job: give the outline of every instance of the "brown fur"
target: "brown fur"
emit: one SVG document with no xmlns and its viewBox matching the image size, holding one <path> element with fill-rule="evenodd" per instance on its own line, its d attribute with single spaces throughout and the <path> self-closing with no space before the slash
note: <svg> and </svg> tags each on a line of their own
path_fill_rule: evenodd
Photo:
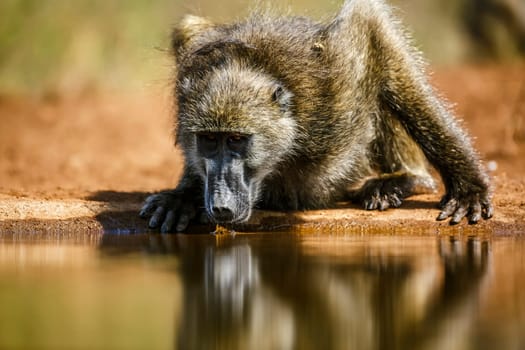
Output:
<svg viewBox="0 0 525 350">
<path fill-rule="evenodd" d="M 349 0 L 334 18 L 326 23 L 318 23 L 302 17 L 278 17 L 258 12 L 242 22 L 220 25 L 192 16 L 186 17 L 174 31 L 173 46 L 177 65 L 176 96 L 178 107 L 177 141 L 183 149 L 186 159 L 184 176 L 176 189 L 149 196 L 141 213 L 144 217 L 152 214 L 150 226 L 162 225 L 163 232 L 184 230 L 189 221 L 203 204 L 212 220 L 237 222 L 248 219 L 253 207 L 287 210 L 330 207 L 337 201 L 350 197 L 363 204 L 366 209 L 385 209 L 401 205 L 402 200 L 420 188 L 433 188 L 434 183 L 427 170 L 427 160 L 439 171 L 446 188 L 439 220 L 452 216 L 451 223 L 457 223 L 466 215 L 471 223 L 492 216 L 488 178 L 468 137 L 427 81 L 420 55 L 411 47 L 387 5 L 382 0 Z M 222 166 L 223 158 L 213 159 L 202 155 L 199 135 L 212 135 L 213 140 L 222 135 L 245 135 L 246 155 Z M 214 214 L 217 200 L 234 213 L 231 221 Z"/>
</svg>

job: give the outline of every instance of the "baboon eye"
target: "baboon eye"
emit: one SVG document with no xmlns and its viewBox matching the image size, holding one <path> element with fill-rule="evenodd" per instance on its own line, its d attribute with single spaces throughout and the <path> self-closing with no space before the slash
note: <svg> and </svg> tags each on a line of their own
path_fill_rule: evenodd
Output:
<svg viewBox="0 0 525 350">
<path fill-rule="evenodd" d="M 201 133 L 203 134 L 199 134 L 199 137 L 204 140 L 209 141 L 216 141 L 216 135 L 209 133 Z"/>
<path fill-rule="evenodd" d="M 215 134 L 211 133 L 200 133 L 198 134 L 197 135 L 198 147 L 203 151 L 206 153 L 210 153 L 216 151 L 218 143 L 217 137 Z"/>
<path fill-rule="evenodd" d="M 243 137 L 243 136 L 236 134 L 232 135 L 231 134 L 228 138 L 228 140 L 230 143 L 234 143 L 242 141 Z"/>
<path fill-rule="evenodd" d="M 227 137 L 227 143 L 228 147 L 231 151 L 239 153 L 243 151 L 246 147 L 247 141 L 247 137 L 243 135 L 237 134 L 232 134 Z"/>
</svg>

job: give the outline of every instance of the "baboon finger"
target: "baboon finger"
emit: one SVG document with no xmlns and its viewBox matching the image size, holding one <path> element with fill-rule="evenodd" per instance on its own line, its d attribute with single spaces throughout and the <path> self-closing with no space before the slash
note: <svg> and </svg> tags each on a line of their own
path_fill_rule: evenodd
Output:
<svg viewBox="0 0 525 350">
<path fill-rule="evenodd" d="M 162 222 L 165 216 L 166 211 L 165 207 L 161 206 L 157 207 L 151 218 L 149 222 L 149 227 L 151 228 L 155 228 L 159 226 L 160 222 Z"/>
<path fill-rule="evenodd" d="M 438 222 L 444 220 L 452 215 L 456 210 L 457 206 L 457 201 L 454 199 L 450 199 L 447 203 L 443 205 L 442 210 L 437 218 Z"/>
<path fill-rule="evenodd" d="M 453 225 L 457 224 L 467 215 L 468 211 L 468 207 L 465 205 L 460 205 L 454 213 L 450 221 L 450 224 Z"/>
<path fill-rule="evenodd" d="M 373 210 L 377 209 L 377 202 L 375 198 L 370 198 L 372 199 L 365 200 L 364 205 L 366 210 Z"/>
<path fill-rule="evenodd" d="M 479 202 L 475 202 L 471 207 L 468 219 L 469 219 L 469 224 L 474 224 L 478 222 L 481 218 L 482 212 L 481 204 Z"/>
<path fill-rule="evenodd" d="M 156 206 L 151 203 L 146 202 L 148 203 L 144 204 L 139 213 L 139 216 L 143 218 L 145 218 L 151 215 L 154 211 L 156 207 Z"/>
<path fill-rule="evenodd" d="M 385 194 L 385 196 L 382 196 L 382 198 L 380 198 L 378 205 L 378 209 L 381 211 L 387 210 L 390 206 L 389 203 L 388 198 Z"/>
<path fill-rule="evenodd" d="M 390 206 L 395 208 L 399 207 L 402 203 L 402 201 L 399 197 L 398 194 L 394 193 L 389 196 L 389 202 Z"/>
<path fill-rule="evenodd" d="M 167 233 L 171 232 L 174 224 L 175 218 L 175 212 L 174 210 L 170 210 L 168 211 L 167 212 L 164 221 L 161 227 L 161 233 Z"/>
<path fill-rule="evenodd" d="M 490 202 L 491 201 L 486 201 L 488 202 L 483 203 L 483 209 L 482 214 L 484 219 L 490 219 L 493 215 L 494 211 L 493 206 Z"/>
<path fill-rule="evenodd" d="M 175 230 L 178 232 L 182 232 L 183 231 L 188 227 L 190 220 L 194 218 L 196 214 L 195 208 L 192 206 L 186 206 L 182 208 Z"/>
</svg>

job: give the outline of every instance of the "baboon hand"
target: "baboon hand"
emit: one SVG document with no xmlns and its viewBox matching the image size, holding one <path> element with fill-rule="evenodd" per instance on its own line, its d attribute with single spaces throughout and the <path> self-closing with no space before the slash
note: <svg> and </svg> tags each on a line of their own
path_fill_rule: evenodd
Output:
<svg viewBox="0 0 525 350">
<path fill-rule="evenodd" d="M 441 211 L 436 220 L 444 220 L 449 217 L 451 217 L 450 224 L 454 225 L 460 222 L 465 217 L 467 217 L 470 224 L 476 224 L 481 218 L 488 219 L 493 216 L 493 207 L 490 196 L 487 190 L 480 193 L 468 193 L 463 195 L 447 193 L 440 202 L 439 206 Z"/>
<path fill-rule="evenodd" d="M 149 222 L 149 228 L 160 228 L 161 233 L 178 232 L 182 232 L 188 227 L 189 223 L 197 214 L 197 207 L 195 202 L 184 195 L 183 191 L 173 190 L 169 190 L 148 196 L 139 214 L 142 218 L 146 218 L 150 217 Z"/>
<path fill-rule="evenodd" d="M 382 211 L 391 208 L 399 207 L 402 203 L 403 199 L 410 195 L 412 192 L 416 178 L 414 175 L 403 173 L 397 174 L 385 174 L 379 178 L 370 179 L 353 196 L 359 202 L 363 204 L 366 210 L 378 210 Z"/>
<path fill-rule="evenodd" d="M 382 211 L 391 208 L 399 207 L 402 203 L 404 197 L 402 193 L 401 189 L 393 187 L 389 189 L 381 188 L 383 187 L 379 184 L 370 185 L 372 186 L 366 186 L 365 190 L 361 194 L 361 201 L 364 206 L 365 210 L 378 210 Z"/>
</svg>

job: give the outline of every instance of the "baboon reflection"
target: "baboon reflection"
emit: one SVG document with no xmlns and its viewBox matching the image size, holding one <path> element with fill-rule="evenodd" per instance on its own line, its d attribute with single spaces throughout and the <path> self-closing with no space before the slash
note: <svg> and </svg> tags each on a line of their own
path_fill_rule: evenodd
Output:
<svg viewBox="0 0 525 350">
<path fill-rule="evenodd" d="M 437 253 L 433 256 L 425 258 L 413 251 L 392 253 L 372 241 L 348 252 L 342 247 L 338 255 L 313 253 L 298 240 L 278 238 L 279 244 L 271 244 L 271 238 L 256 240 L 238 237 L 226 244 L 201 246 L 185 245 L 185 236 L 173 237 L 182 261 L 184 299 L 181 325 L 177 332 L 178 348 L 257 349 L 431 349 L 440 344 L 449 348 L 476 341 L 467 337 L 476 313 L 478 291 L 489 264 L 489 242 L 473 238 L 463 241 L 446 238 L 438 238 Z"/>
</svg>

